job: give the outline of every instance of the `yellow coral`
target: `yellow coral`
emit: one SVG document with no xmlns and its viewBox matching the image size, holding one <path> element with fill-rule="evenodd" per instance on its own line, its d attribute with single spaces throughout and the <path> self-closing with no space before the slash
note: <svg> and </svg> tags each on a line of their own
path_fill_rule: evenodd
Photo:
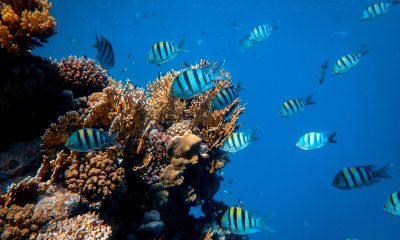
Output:
<svg viewBox="0 0 400 240">
<path fill-rule="evenodd" d="M 38 46 L 54 33 L 56 25 L 55 18 L 51 16 L 49 10 L 53 6 L 46 0 L 0 0 L 1 10 L 0 30 L 1 48 L 6 50 L 8 53 L 18 54 L 22 51 L 29 50 L 36 46 Z"/>
</svg>

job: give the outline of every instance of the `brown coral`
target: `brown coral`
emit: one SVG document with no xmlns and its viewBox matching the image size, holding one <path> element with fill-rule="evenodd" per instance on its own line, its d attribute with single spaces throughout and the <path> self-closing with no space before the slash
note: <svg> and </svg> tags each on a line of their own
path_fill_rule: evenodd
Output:
<svg viewBox="0 0 400 240">
<path fill-rule="evenodd" d="M 37 240 L 47 240 L 51 239 L 66 240 L 81 240 L 85 239 L 90 240 L 103 240 L 110 239 L 112 232 L 111 227 L 103 222 L 97 214 L 93 213 L 87 213 L 85 214 L 76 216 L 76 217 L 68 219 L 61 221 L 51 221 L 45 230 L 45 232 L 38 235 Z"/>
<path fill-rule="evenodd" d="M 47 0 L 28 0 L 24 1 L 20 0 L 0 0 L 1 19 L 0 22 L 1 49 L 3 49 L 10 53 L 18 54 L 24 51 L 29 50 L 37 46 L 41 46 L 41 43 L 46 41 L 48 37 L 54 34 L 56 25 L 55 19 L 51 16 L 49 11 L 52 6 Z"/>
<path fill-rule="evenodd" d="M 13 183 L 8 187 L 8 190 L 6 194 L 1 195 L 0 200 L 0 205 L 3 205 L 7 207 L 12 205 L 13 204 L 23 205 L 36 198 L 36 197 L 38 193 L 40 180 L 39 178 L 32 177 L 28 177 L 23 180 L 17 184 Z"/>
<path fill-rule="evenodd" d="M 123 168 L 117 168 L 116 161 L 109 152 L 100 152 L 96 154 L 90 153 L 85 157 L 80 157 L 73 152 L 70 156 L 71 166 L 65 171 L 66 182 L 70 191 L 78 193 L 83 197 L 83 201 L 93 204 L 97 204 L 108 196 L 112 194 L 112 192 L 123 185 L 125 180 Z"/>
<path fill-rule="evenodd" d="M 17 205 L 13 205 L 9 207 L 0 207 L 0 238 L 3 240 L 33 239 L 35 238 L 38 229 L 38 225 L 33 221 L 32 217 L 34 210 L 35 204 L 28 204 L 22 207 Z"/>
<path fill-rule="evenodd" d="M 61 62 L 54 62 L 58 65 L 58 70 L 62 79 L 64 86 L 64 88 L 72 91 L 75 97 L 87 96 L 95 92 L 99 92 L 107 86 L 110 79 L 107 74 L 106 70 L 102 69 L 100 65 L 97 65 L 93 59 L 83 57 L 79 58 L 75 56 L 71 56 L 67 59 L 63 58 L 62 57 Z"/>
<path fill-rule="evenodd" d="M 90 96 L 88 101 L 89 107 L 87 111 L 84 115 L 84 121 L 83 126 L 88 127 L 109 128 L 110 132 L 118 131 L 120 133 L 118 138 L 124 141 L 130 136 L 137 137 L 143 132 L 141 132 L 144 128 L 145 115 L 144 108 L 145 96 L 143 90 L 135 88 L 129 81 L 124 85 L 120 82 L 110 81 L 109 86 L 104 89 L 102 93 L 94 94 Z"/>
<path fill-rule="evenodd" d="M 166 187 L 170 187 L 182 184 L 184 180 L 183 173 L 186 168 L 186 164 L 196 164 L 199 158 L 197 155 L 201 151 L 199 151 L 201 139 L 195 135 L 192 134 L 191 131 L 187 131 L 183 136 L 177 136 L 171 139 L 167 147 L 167 151 L 168 155 L 172 158 L 171 164 L 166 167 L 160 176 L 160 182 Z"/>
<path fill-rule="evenodd" d="M 58 147 L 65 144 L 72 132 L 79 128 L 82 124 L 82 120 L 80 115 L 76 111 L 71 111 L 62 116 L 58 118 L 58 124 L 52 123 L 50 126 L 45 132 L 43 136 L 41 137 L 42 141 L 42 146 L 43 150 L 47 150 Z M 54 156 L 54 152 L 53 153 Z"/>
</svg>

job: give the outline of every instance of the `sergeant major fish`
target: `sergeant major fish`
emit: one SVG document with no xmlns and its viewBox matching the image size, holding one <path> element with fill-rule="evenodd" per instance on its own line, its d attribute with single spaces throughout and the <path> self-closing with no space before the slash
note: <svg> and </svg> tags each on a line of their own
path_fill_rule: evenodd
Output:
<svg viewBox="0 0 400 240">
<path fill-rule="evenodd" d="M 251 129 L 245 132 L 233 133 L 230 135 L 228 137 L 223 143 L 222 146 L 222 150 L 226 151 L 227 152 L 234 153 L 243 149 L 250 145 L 250 144 L 258 139 L 256 135 L 256 130 L 258 129 Z"/>
<path fill-rule="evenodd" d="M 173 41 L 164 41 L 158 42 L 153 44 L 147 55 L 147 60 L 150 62 L 159 66 L 163 63 L 167 62 L 173 59 L 181 52 L 187 52 L 189 51 L 183 49 L 183 46 L 185 42 L 186 41 L 182 40 L 177 47 Z"/>
<path fill-rule="evenodd" d="M 215 85 L 214 80 L 230 79 L 220 73 L 224 65 L 224 61 L 216 64 L 213 70 L 211 66 L 203 68 L 193 69 L 189 69 L 182 71 L 179 75 L 175 77 L 172 84 L 173 96 L 183 99 L 187 99 L 193 97 L 214 87 Z"/>
<path fill-rule="evenodd" d="M 368 166 L 359 166 L 343 168 L 342 170 L 337 173 L 333 181 L 333 186 L 341 189 L 348 190 L 356 188 L 373 184 L 379 181 L 383 178 L 392 178 L 387 172 L 392 165 L 389 165 L 375 171 L 373 165 Z"/>
<path fill-rule="evenodd" d="M 290 117 L 296 114 L 305 110 L 308 105 L 316 104 L 315 103 L 312 99 L 312 95 L 310 95 L 304 100 L 303 98 L 299 98 L 286 101 L 283 103 L 280 111 L 278 114 L 280 115 L 279 116 L 287 118 L 288 117 Z"/>
<path fill-rule="evenodd" d="M 221 89 L 217 94 L 213 97 L 211 105 L 211 110 L 221 110 L 227 107 L 228 106 L 238 97 L 239 93 L 242 89 L 241 88 L 241 83 L 239 82 L 240 83 L 236 86 L 229 86 L 231 87 Z"/>
<path fill-rule="evenodd" d="M 247 35 L 243 38 L 241 39 L 240 43 L 242 48 L 248 48 L 253 47 L 254 42 L 258 42 L 263 40 L 269 36 L 273 31 L 278 30 L 278 26 L 275 22 L 274 24 L 269 25 L 261 25 L 254 27 L 252 31 Z"/>
<path fill-rule="evenodd" d="M 257 232 L 264 230 L 264 231 L 268 231 L 275 234 L 275 230 L 268 225 L 268 220 L 271 218 L 257 218 L 253 216 L 250 212 L 240 207 L 233 206 L 227 209 L 223 215 L 221 221 L 221 226 L 227 229 L 233 233 L 239 235 L 244 235 Z"/>
<path fill-rule="evenodd" d="M 113 145 L 119 148 L 123 147 L 119 143 L 115 142 L 115 140 L 119 133 L 115 132 L 111 135 L 108 134 L 108 132 L 103 131 L 93 128 L 84 128 L 78 130 L 71 134 L 71 135 L 65 144 L 65 146 L 72 150 L 80 152 L 91 152 L 96 150 L 105 148 Z"/>
<path fill-rule="evenodd" d="M 111 68 L 115 65 L 114 53 L 112 45 L 107 39 L 100 35 L 101 36 L 96 35 L 96 43 L 92 46 L 97 49 L 97 52 L 96 57 L 102 67 L 107 70 Z"/>
<path fill-rule="evenodd" d="M 400 192 L 394 192 L 390 194 L 386 200 L 386 201 L 384 205 L 384 210 L 390 214 L 394 215 L 395 216 L 400 216 Z"/>
<path fill-rule="evenodd" d="M 344 56 L 343 56 L 335 62 L 335 64 L 333 68 L 333 73 L 335 74 L 339 74 L 344 73 L 348 71 L 360 62 L 361 58 L 369 52 L 369 50 L 367 50 L 365 45 L 363 45 L 360 50 L 354 53 L 348 54 Z"/>
<path fill-rule="evenodd" d="M 335 139 L 337 132 L 330 133 L 326 132 L 323 133 L 319 132 L 309 132 L 304 134 L 304 135 L 300 137 L 296 144 L 296 146 L 303 150 L 312 150 L 320 148 L 328 144 L 332 143 L 336 143 L 336 139 Z"/>
<path fill-rule="evenodd" d="M 385 14 L 394 6 L 400 3 L 400 0 L 393 0 L 389 2 L 385 2 L 375 3 L 372 5 L 367 7 L 363 12 L 361 18 L 361 20 L 373 20 L 377 18 L 379 16 L 381 16 Z"/>
</svg>

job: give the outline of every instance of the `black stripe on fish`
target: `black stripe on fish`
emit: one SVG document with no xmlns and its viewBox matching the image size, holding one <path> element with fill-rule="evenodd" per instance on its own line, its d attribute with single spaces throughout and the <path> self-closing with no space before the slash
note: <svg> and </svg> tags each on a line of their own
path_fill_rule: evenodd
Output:
<svg viewBox="0 0 400 240">
<path fill-rule="evenodd" d="M 98 138 L 98 130 L 96 129 L 92 129 L 92 136 L 94 140 L 95 146 L 98 147 L 99 147 Z"/>
<path fill-rule="evenodd" d="M 79 146 L 80 147 L 82 148 L 82 140 L 80 135 L 80 131 L 79 130 L 76 132 Z"/>
<path fill-rule="evenodd" d="M 230 209 L 226 210 L 228 211 L 228 223 L 230 224 L 228 224 L 231 228 L 232 224 L 230 213 Z"/>
<path fill-rule="evenodd" d="M 240 136 L 242 134 L 237 134 L 237 138 L 240 146 L 242 146 L 243 145 L 242 140 Z"/>
<path fill-rule="evenodd" d="M 232 144 L 235 149 L 237 148 L 236 143 L 236 141 L 234 139 L 234 135 L 231 135 L 230 139 L 231 139 Z"/>
<path fill-rule="evenodd" d="M 153 58 L 156 59 L 156 54 L 154 49 L 154 45 L 152 48 L 152 50 Z"/>
<path fill-rule="evenodd" d="M 195 81 L 198 87 L 198 89 L 201 89 L 201 82 L 200 82 L 198 74 L 197 69 L 194 69 L 193 72 L 193 76 L 194 74 Z"/>
<path fill-rule="evenodd" d="M 168 48 L 167 50 L 167 44 L 166 46 L 167 42 L 164 42 L 163 45 L 163 49 L 165 53 L 166 57 L 167 60 L 169 56 Z"/>
<path fill-rule="evenodd" d="M 296 98 L 294 101 L 293 99 L 294 106 L 295 104 L 296 112 L 298 112 L 300 110 L 301 106 Z"/>
<path fill-rule="evenodd" d="M 221 106 L 223 106 L 223 102 L 222 104 L 220 97 L 220 93 L 218 93 L 215 97 L 220 105 Z"/>
<path fill-rule="evenodd" d="M 159 58 L 163 60 L 164 59 L 161 52 L 160 43 L 157 43 L 157 52 L 159 56 Z"/>
<path fill-rule="evenodd" d="M 238 221 L 237 216 L 238 218 L 237 213 L 237 207 L 234 207 L 233 218 L 236 231 L 238 231 Z"/>
<path fill-rule="evenodd" d="M 392 205 L 392 206 L 396 206 L 395 199 L 394 198 L 396 197 L 396 193 L 392 193 L 390 197 L 390 201 Z"/>
<path fill-rule="evenodd" d="M 351 179 L 355 186 L 357 186 L 357 182 L 352 170 L 350 169 L 348 169 L 348 172 L 351 178 Z"/>
<path fill-rule="evenodd" d="M 86 143 L 89 149 L 90 147 L 91 149 L 91 145 L 89 136 L 87 132 L 87 129 L 85 128 L 83 129 L 84 135 L 84 136 Z"/>
<path fill-rule="evenodd" d="M 225 89 L 229 96 L 229 100 L 232 101 L 234 100 L 234 94 L 232 92 L 232 88 L 228 88 L 226 89 Z"/>
<path fill-rule="evenodd" d="M 346 186 L 350 187 L 349 181 L 348 180 L 344 172 L 346 170 L 342 170 L 341 173 L 342 176 L 345 181 L 346 185 Z"/>
<path fill-rule="evenodd" d="M 183 76 L 184 76 L 184 80 L 185 80 L 187 86 L 188 86 L 191 93 L 194 93 L 193 87 L 192 87 L 190 79 L 187 71 L 184 71 Z"/>
<path fill-rule="evenodd" d="M 246 216 L 245 218 L 246 214 L 245 213 L 246 211 L 242 209 L 241 213 L 241 217 L 242 223 L 243 231 L 246 231 Z"/>
<path fill-rule="evenodd" d="M 248 216 L 249 228 L 251 229 L 253 227 L 252 222 L 252 218 L 250 213 L 248 213 L 247 216 Z"/>
<path fill-rule="evenodd" d="M 100 138 L 100 139 L 101 146 L 104 146 L 104 137 L 105 137 L 103 132 L 99 132 Z"/>
<path fill-rule="evenodd" d="M 205 84 L 206 85 L 210 84 L 209 83 L 206 75 L 204 70 L 201 70 L 201 74 L 202 74 L 203 81 Z"/>
<path fill-rule="evenodd" d="M 290 108 L 292 113 L 295 113 L 295 111 L 292 105 L 292 101 L 288 101 L 288 104 Z"/>
<path fill-rule="evenodd" d="M 366 180 L 363 174 L 363 173 L 359 167 L 356 167 L 356 169 L 359 175 L 363 185 L 367 184 L 366 183 Z"/>
<path fill-rule="evenodd" d="M 228 99 L 226 97 L 224 93 L 225 92 L 221 90 L 220 93 L 223 99 L 225 104 L 229 103 L 228 102 Z"/>
</svg>

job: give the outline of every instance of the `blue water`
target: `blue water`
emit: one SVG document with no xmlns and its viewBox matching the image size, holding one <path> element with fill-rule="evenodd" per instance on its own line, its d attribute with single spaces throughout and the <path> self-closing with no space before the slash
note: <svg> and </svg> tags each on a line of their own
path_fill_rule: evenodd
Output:
<svg viewBox="0 0 400 240">
<path fill-rule="evenodd" d="M 216 198 L 232 205 L 240 198 L 247 208 L 265 215 L 276 212 L 270 223 L 277 234 L 265 232 L 252 234 L 251 239 L 272 239 L 287 240 L 300 239 L 315 240 L 320 239 L 335 240 L 353 237 L 362 240 L 375 240 L 398 239 L 400 219 L 383 212 L 384 201 L 391 192 L 400 189 L 400 136 L 400 112 L 398 96 L 400 89 L 400 6 L 395 7 L 384 16 L 369 22 L 360 21 L 361 12 L 373 1 L 310 1 L 283 0 L 265 1 L 259 0 L 237 1 L 151 1 L 101 0 L 93 1 L 53 1 L 53 13 L 57 20 L 57 33 L 44 48 L 35 50 L 36 54 L 57 59 L 71 55 L 95 57 L 95 49 L 91 47 L 95 40 L 96 31 L 111 41 L 115 50 L 116 66 L 108 72 L 114 79 L 122 80 L 131 79 L 134 84 L 143 87 L 161 72 L 181 68 L 182 62 L 194 63 L 202 59 L 217 60 L 226 59 L 226 70 L 231 72 L 235 82 L 241 81 L 246 88 L 240 96 L 247 109 L 240 119 L 244 130 L 260 126 L 259 136 L 261 140 L 246 149 L 231 155 L 232 162 L 223 170 L 225 179 L 233 179 L 232 185 L 222 187 L 233 194 L 219 193 Z M 334 176 L 341 168 L 356 165 L 376 164 L 382 166 L 392 163 L 398 164 L 391 171 L 393 178 L 368 187 L 347 191 L 334 188 L 331 184 Z M 332 76 L 330 67 L 325 85 L 318 84 L 320 66 L 327 58 L 330 64 L 343 55 L 358 50 L 364 42 L 371 50 L 353 70 L 339 76 Z M 159 67 L 146 61 L 145 56 L 153 42 L 186 38 L 185 48 L 190 51 Z M 315 151 L 301 151 L 294 144 L 303 133 L 310 131 L 331 131 L 338 130 L 337 143 Z M 239 45 L 239 40 L 258 24 L 278 22 L 280 29 L 252 49 L 242 50 Z M 317 103 L 295 117 L 288 119 L 279 118 L 277 114 L 283 101 L 297 97 L 304 97 L 313 93 Z M 80 41 L 77 46 L 68 42 L 70 36 Z"/>
</svg>

